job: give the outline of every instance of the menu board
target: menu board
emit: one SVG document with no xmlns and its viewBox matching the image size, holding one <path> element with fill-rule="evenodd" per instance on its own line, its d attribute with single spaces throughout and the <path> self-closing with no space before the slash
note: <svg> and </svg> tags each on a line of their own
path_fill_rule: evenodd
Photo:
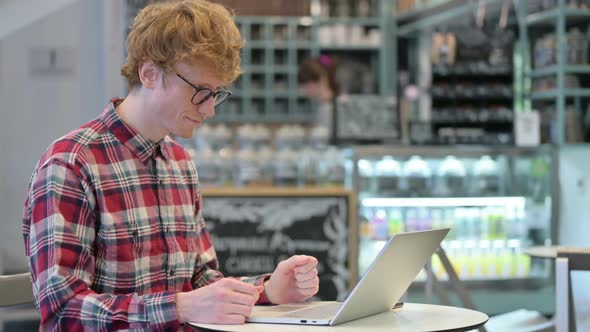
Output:
<svg viewBox="0 0 590 332">
<path fill-rule="evenodd" d="M 344 190 L 317 192 L 312 195 L 303 191 L 275 190 L 271 189 L 264 192 L 248 191 L 208 193 L 204 191 L 203 215 L 212 236 L 213 242 L 220 264 L 220 271 L 227 276 L 249 276 L 272 272 L 279 262 L 293 255 L 310 255 L 317 258 L 320 281 L 320 289 L 314 300 L 344 300 L 357 275 L 355 254 L 356 240 L 356 231 L 352 231 L 351 194 Z"/>
<path fill-rule="evenodd" d="M 373 140 L 396 140 L 400 138 L 399 117 L 396 108 L 395 97 L 391 96 L 369 95 L 342 95 L 336 100 L 337 118 L 336 136 L 340 140 L 350 140 L 354 141 Z"/>
</svg>

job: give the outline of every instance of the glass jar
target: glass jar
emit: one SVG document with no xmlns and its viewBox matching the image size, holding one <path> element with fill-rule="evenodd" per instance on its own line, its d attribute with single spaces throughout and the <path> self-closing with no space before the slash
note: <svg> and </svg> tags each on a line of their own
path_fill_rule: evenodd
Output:
<svg viewBox="0 0 590 332">
<path fill-rule="evenodd" d="M 403 173 L 406 186 L 405 186 L 408 196 L 413 197 L 422 197 L 431 195 L 431 171 L 429 166 L 420 156 L 412 156 L 404 165 Z"/>
<path fill-rule="evenodd" d="M 359 176 L 359 193 L 362 195 L 371 195 L 375 194 L 375 189 L 373 184 L 374 182 L 374 175 L 375 175 L 373 163 L 369 160 L 364 159 L 360 159 L 357 163 Z"/>
<path fill-rule="evenodd" d="M 399 185 L 401 174 L 401 167 L 398 161 L 397 161 L 390 156 L 385 156 L 381 160 L 377 162 L 375 171 L 376 177 L 377 192 L 381 195 L 393 196 L 399 194 Z"/>
<path fill-rule="evenodd" d="M 484 196 L 491 196 L 499 194 L 499 183 L 500 185 L 499 172 L 497 162 L 493 160 L 490 156 L 484 155 L 474 164 L 473 179 L 473 187 L 477 194 Z"/>
<path fill-rule="evenodd" d="M 279 151 L 275 160 L 274 167 L 274 172 L 273 181 L 274 185 L 281 186 L 294 186 L 298 184 L 298 164 L 297 160 L 298 154 L 293 150 L 289 148 L 284 148 Z"/>
<path fill-rule="evenodd" d="M 453 156 L 447 156 L 440 165 L 438 169 L 437 175 L 440 181 L 440 194 L 444 196 L 456 196 L 463 195 L 465 191 L 465 182 L 466 171 L 463 163 Z"/>
</svg>

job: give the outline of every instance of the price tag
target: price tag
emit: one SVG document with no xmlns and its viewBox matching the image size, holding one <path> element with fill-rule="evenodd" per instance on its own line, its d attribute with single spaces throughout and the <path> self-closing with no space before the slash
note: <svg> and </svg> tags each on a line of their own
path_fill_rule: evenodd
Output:
<svg viewBox="0 0 590 332">
<path fill-rule="evenodd" d="M 516 146 L 528 147 L 532 147 L 540 145 L 540 117 L 538 111 L 530 111 L 532 112 L 515 113 L 515 140 Z"/>
</svg>

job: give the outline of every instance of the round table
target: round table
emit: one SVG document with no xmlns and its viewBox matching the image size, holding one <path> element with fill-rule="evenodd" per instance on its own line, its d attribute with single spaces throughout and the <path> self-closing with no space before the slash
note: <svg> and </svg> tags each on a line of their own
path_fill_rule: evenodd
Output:
<svg viewBox="0 0 590 332">
<path fill-rule="evenodd" d="M 338 332 L 367 331 L 375 332 L 384 331 L 406 332 L 427 331 L 466 331 L 478 328 L 487 322 L 489 318 L 486 314 L 473 310 L 455 307 L 425 304 L 405 303 L 402 308 L 333 326 L 295 325 L 249 323 L 241 325 L 224 325 L 191 323 L 192 325 L 215 331 L 250 332 L 282 331 L 295 332 L 340 331 Z"/>
<path fill-rule="evenodd" d="M 524 249 L 523 252 L 524 253 L 532 257 L 543 258 L 548 258 L 553 259 L 557 257 L 557 252 L 560 248 L 564 248 L 566 247 L 554 246 L 535 246 Z"/>
</svg>

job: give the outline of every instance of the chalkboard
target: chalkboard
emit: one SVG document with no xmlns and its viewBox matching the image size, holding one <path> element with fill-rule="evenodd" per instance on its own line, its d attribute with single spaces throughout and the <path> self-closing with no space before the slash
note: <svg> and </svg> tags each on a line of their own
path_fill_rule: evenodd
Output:
<svg viewBox="0 0 590 332">
<path fill-rule="evenodd" d="M 396 99 L 392 96 L 370 95 L 343 95 L 338 98 L 336 103 L 337 111 L 337 138 L 340 140 L 355 140 L 359 141 L 368 140 L 396 140 L 400 138 L 399 117 L 396 108 Z"/>
<path fill-rule="evenodd" d="M 264 192 L 241 191 L 242 195 L 238 192 L 210 194 L 204 191 L 203 215 L 213 239 L 213 243 L 220 263 L 220 270 L 227 276 L 247 276 L 272 272 L 279 262 L 295 254 L 311 255 L 317 258 L 320 281 L 320 290 L 313 300 L 341 300 L 345 298 L 351 286 L 356 280 L 356 261 L 355 257 L 356 237 L 352 227 L 351 194 L 344 190 L 328 193 L 316 192 L 310 196 L 309 191 L 300 190 L 292 192 L 278 189 L 273 193 L 271 189 Z"/>
</svg>

